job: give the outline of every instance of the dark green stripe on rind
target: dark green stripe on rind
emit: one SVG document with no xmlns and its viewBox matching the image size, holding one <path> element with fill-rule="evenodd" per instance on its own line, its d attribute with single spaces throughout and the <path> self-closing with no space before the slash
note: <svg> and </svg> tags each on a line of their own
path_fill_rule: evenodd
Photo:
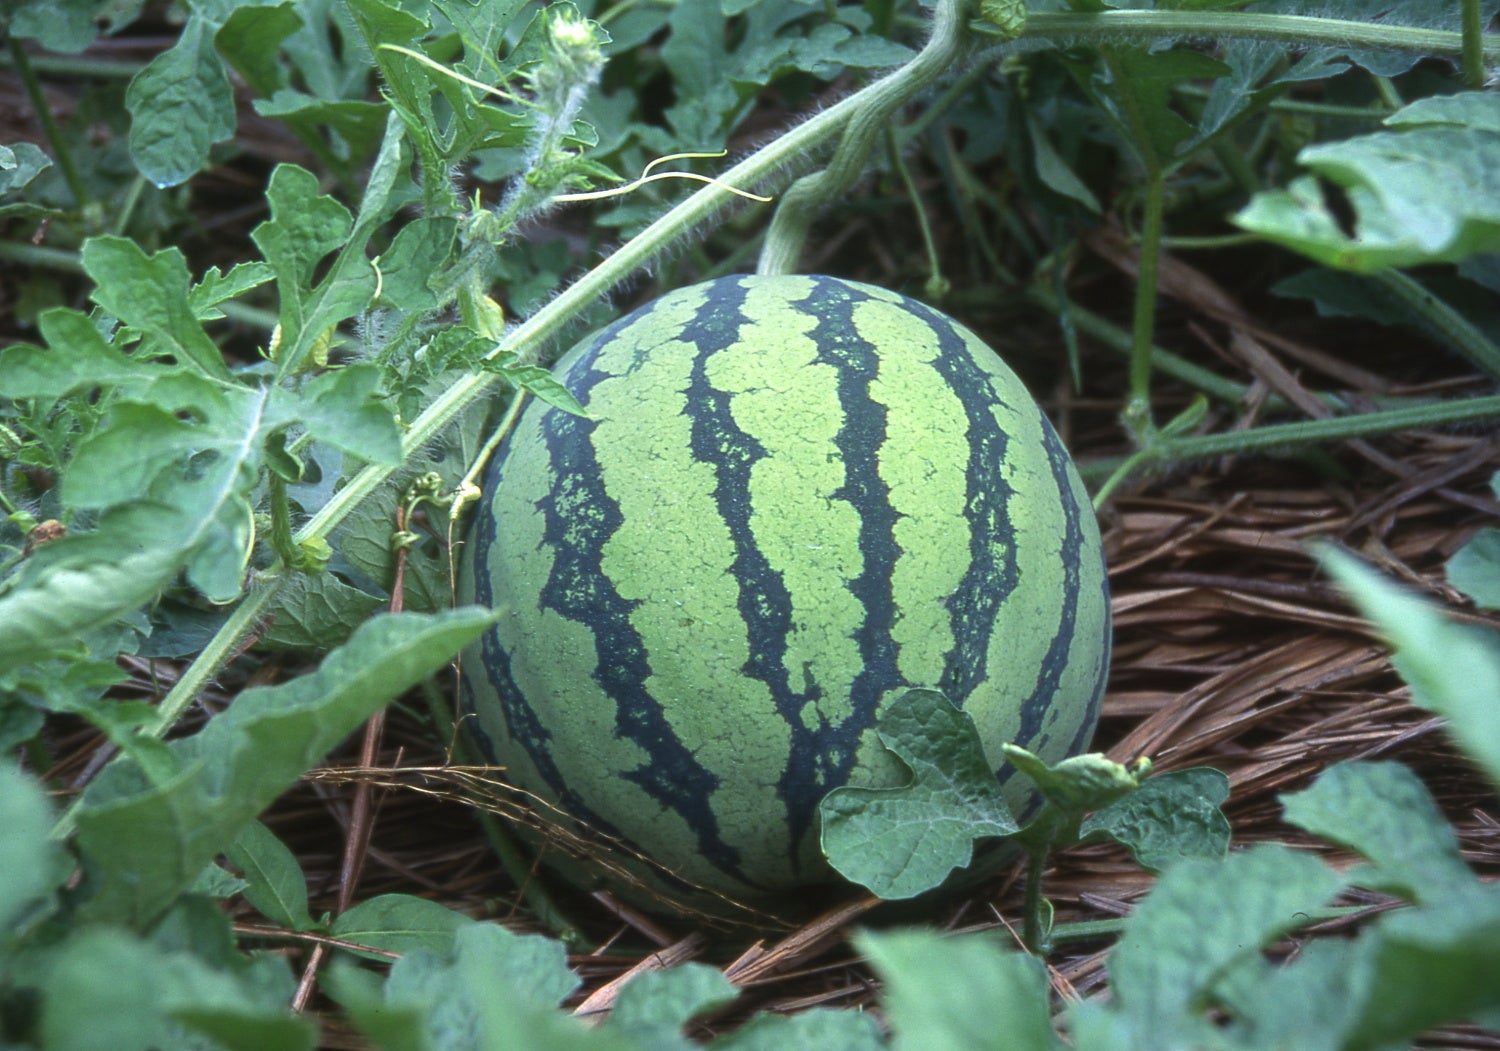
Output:
<svg viewBox="0 0 1500 1051">
<path fill-rule="evenodd" d="M 847 502 L 859 511 L 857 547 L 863 559 L 860 572 L 846 585 L 863 612 L 853 634 L 863 666 L 849 686 L 848 716 L 830 723 L 825 715 L 814 728 L 797 727 L 778 790 L 787 807 L 792 857 L 797 857 L 821 799 L 831 787 L 845 784 L 856 760 L 860 738 L 875 723 L 880 702 L 887 692 L 903 685 L 896 663 L 897 651 L 891 635 L 895 612 L 891 573 L 901 552 L 893 534 L 897 516 L 891 504 L 889 487 L 879 472 L 879 451 L 887 438 L 886 409 L 870 392 L 880 364 L 878 348 L 861 336 L 853 316 L 858 304 L 869 298 L 856 287 L 834 281 L 820 281 L 799 308 L 819 319 L 810 334 L 818 349 L 817 361 L 837 369 L 836 389 L 843 420 L 832 442 L 844 465 L 844 483 L 830 495 Z"/>
<path fill-rule="evenodd" d="M 959 707 L 988 676 L 988 658 L 998 609 L 1010 598 L 1018 583 L 1016 534 L 1010 519 L 1009 503 L 1015 492 L 1002 473 L 1009 451 L 1010 438 L 997 421 L 995 407 L 1011 408 L 994 391 L 990 373 L 981 368 L 950 319 L 914 302 L 907 305 L 913 314 L 924 319 L 938 339 L 940 352 L 931 365 L 947 381 L 967 420 L 969 455 L 966 467 L 966 515 L 969 525 L 969 565 L 948 603 L 953 641 L 936 688 Z"/>
</svg>

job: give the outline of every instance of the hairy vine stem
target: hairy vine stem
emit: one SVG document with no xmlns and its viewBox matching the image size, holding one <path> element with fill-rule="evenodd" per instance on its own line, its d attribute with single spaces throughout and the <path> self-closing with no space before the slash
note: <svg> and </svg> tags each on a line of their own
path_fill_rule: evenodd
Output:
<svg viewBox="0 0 1500 1051">
<path fill-rule="evenodd" d="M 1461 32 L 1369 23 L 1309 16 L 1213 11 L 1164 11 L 1131 9 L 1083 13 L 1031 13 L 1020 38 L 1095 44 L 1117 43 L 1134 37 L 1148 42 L 1177 37 L 1189 39 L 1247 39 L 1270 40 L 1294 46 L 1334 46 L 1372 50 L 1404 51 L 1461 59 L 1466 49 Z M 1500 36 L 1485 34 L 1478 46 L 1485 62 L 1500 62 Z"/>
</svg>

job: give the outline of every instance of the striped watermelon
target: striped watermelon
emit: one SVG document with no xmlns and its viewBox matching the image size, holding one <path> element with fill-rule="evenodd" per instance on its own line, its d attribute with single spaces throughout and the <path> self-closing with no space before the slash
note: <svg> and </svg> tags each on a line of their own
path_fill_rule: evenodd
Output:
<svg viewBox="0 0 1500 1051">
<path fill-rule="evenodd" d="M 817 803 L 842 784 L 892 785 L 905 779 L 873 732 L 883 704 L 914 686 L 938 688 L 972 715 L 1002 780 L 1000 744 L 1013 741 L 1053 761 L 1085 749 L 1095 724 L 1111 646 L 1107 590 L 1099 533 L 1077 471 L 1039 407 L 989 348 L 951 319 L 920 303 L 878 288 L 825 276 L 728 277 L 669 293 L 583 341 L 558 363 L 555 373 L 588 410 L 588 419 L 533 402 L 491 464 L 465 559 L 465 596 L 506 612 L 499 626 L 465 657 L 465 702 L 476 741 L 513 782 L 690 883 L 740 900 L 830 878 L 817 846 Z M 1020 777 L 1007 790 L 1017 814 L 1034 802 Z"/>
</svg>

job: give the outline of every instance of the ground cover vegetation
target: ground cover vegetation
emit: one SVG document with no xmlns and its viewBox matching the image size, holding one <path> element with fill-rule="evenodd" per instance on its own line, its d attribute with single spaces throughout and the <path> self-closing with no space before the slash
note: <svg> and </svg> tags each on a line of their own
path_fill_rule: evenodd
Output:
<svg viewBox="0 0 1500 1051">
<path fill-rule="evenodd" d="M 37 1048 L 910 1047 L 1486 1047 L 1500 1028 L 1500 646 L 1495 417 L 1500 414 L 1500 97 L 1486 86 L 1500 59 L 1492 2 L 901 3 L 381 0 L 160 3 L 6 0 L 0 129 L 0 575 L 0 1045 Z M 720 925 L 690 912 L 649 916 L 608 895 L 579 896 L 531 866 L 506 828 L 547 822 L 469 758 L 453 724 L 451 659 L 491 624 L 489 611 L 451 605 L 452 563 L 476 477 L 524 398 L 577 407 L 545 367 L 570 341 L 664 290 L 746 269 L 835 273 L 927 299 L 989 339 L 1045 403 L 1094 490 L 1114 587 L 1115 662 L 1095 755 L 1053 767 L 1013 754 L 1048 803 L 1023 829 L 1003 807 L 961 712 L 928 690 L 892 706 L 880 732 L 913 781 L 886 793 L 837 792 L 823 801 L 824 850 L 853 883 L 809 917 Z M 1019 847 L 983 879 L 934 898 L 925 894 L 1000 836 Z"/>
</svg>

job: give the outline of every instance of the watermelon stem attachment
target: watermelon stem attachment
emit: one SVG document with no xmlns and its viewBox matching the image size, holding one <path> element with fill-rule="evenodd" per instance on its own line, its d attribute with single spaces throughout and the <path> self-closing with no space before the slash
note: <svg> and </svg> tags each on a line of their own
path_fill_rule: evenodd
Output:
<svg viewBox="0 0 1500 1051">
<path fill-rule="evenodd" d="M 782 197 L 767 233 L 757 269 L 762 276 L 795 272 L 815 212 L 847 191 L 866 169 L 872 151 L 896 111 L 964 59 L 971 47 L 967 23 L 968 4 L 963 0 L 939 0 L 935 11 L 932 34 L 925 46 L 911 61 L 860 93 L 861 105 L 850 117 L 827 168 L 798 179 Z"/>
</svg>

